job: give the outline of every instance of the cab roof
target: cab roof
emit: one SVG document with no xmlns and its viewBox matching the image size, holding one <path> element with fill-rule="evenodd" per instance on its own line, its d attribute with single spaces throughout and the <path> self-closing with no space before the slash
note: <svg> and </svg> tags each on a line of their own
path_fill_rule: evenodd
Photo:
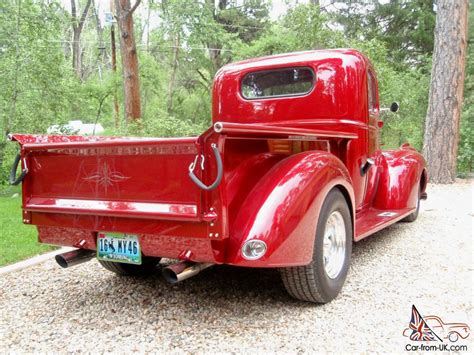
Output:
<svg viewBox="0 0 474 355">
<path fill-rule="evenodd" d="M 293 65 L 306 65 L 315 62 L 341 60 L 341 63 L 354 62 L 362 62 L 366 65 L 370 65 L 370 62 L 366 56 L 359 51 L 354 49 L 334 49 L 314 50 L 288 53 L 259 57 L 231 63 L 222 67 L 219 71 L 220 73 L 245 72 L 249 70 L 255 70 L 272 68 L 285 67 Z"/>
<path fill-rule="evenodd" d="M 366 56 L 354 49 L 327 49 L 281 54 L 245 60 L 229 64 L 221 68 L 214 77 L 212 121 L 250 123 L 274 122 L 336 118 L 348 118 L 363 122 L 367 121 L 367 72 L 372 66 Z M 294 95 L 247 98 L 242 94 L 242 84 L 244 79 L 249 73 L 285 69 L 295 67 L 306 67 L 311 69 L 314 76 L 312 89 L 307 93 Z"/>
</svg>

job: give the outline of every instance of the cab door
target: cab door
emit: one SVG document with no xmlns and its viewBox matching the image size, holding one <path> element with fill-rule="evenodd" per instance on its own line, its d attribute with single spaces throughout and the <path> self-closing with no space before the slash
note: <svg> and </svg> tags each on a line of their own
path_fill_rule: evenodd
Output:
<svg viewBox="0 0 474 355">
<path fill-rule="evenodd" d="M 367 75 L 368 104 L 368 128 L 369 132 L 368 137 L 368 157 L 374 159 L 379 150 L 380 145 L 379 138 L 379 130 L 378 126 L 379 116 L 379 102 L 377 81 L 373 69 L 369 69 Z"/>
<path fill-rule="evenodd" d="M 367 84 L 368 106 L 368 142 L 367 159 L 374 163 L 366 172 L 366 186 L 363 207 L 365 207 L 371 204 L 374 197 L 378 181 L 380 165 L 380 153 L 379 130 L 378 123 L 380 115 L 379 106 L 378 86 L 374 70 L 369 67 L 367 74 Z"/>
</svg>

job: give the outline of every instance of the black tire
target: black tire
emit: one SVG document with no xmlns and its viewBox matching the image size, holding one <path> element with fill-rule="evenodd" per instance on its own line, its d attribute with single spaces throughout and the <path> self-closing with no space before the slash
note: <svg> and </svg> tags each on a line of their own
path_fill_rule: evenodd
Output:
<svg viewBox="0 0 474 355">
<path fill-rule="evenodd" d="M 118 275 L 125 276 L 136 276 L 134 277 L 143 276 L 147 276 L 152 274 L 157 271 L 157 266 L 161 259 L 156 257 L 142 257 L 142 265 L 127 264 L 123 263 L 113 262 L 98 260 L 101 265 L 106 269 Z"/>
<path fill-rule="evenodd" d="M 415 211 L 403 219 L 402 218 L 402 222 L 406 222 L 410 223 L 415 221 L 417 218 L 419 214 L 421 197 L 421 186 L 419 186 L 418 189 L 418 197 L 416 209 Z"/>
<path fill-rule="evenodd" d="M 343 195 L 339 189 L 336 188 L 330 191 L 323 204 L 317 225 L 316 235 L 313 253 L 313 259 L 309 265 L 303 266 L 285 268 L 281 269 L 282 280 L 286 289 L 291 296 L 300 300 L 318 303 L 326 303 L 334 299 L 339 293 L 345 281 L 349 267 L 352 249 L 353 232 L 351 214 L 347 203 Z M 334 211 L 338 211 L 342 215 L 346 234 L 344 259 L 342 267 L 335 278 L 330 278 L 327 274 L 324 267 L 323 246 L 324 235 L 328 218 Z"/>
</svg>

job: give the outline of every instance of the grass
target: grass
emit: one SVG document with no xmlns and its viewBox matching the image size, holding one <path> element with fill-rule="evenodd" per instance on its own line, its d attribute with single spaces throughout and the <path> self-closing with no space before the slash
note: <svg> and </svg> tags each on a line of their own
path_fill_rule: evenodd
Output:
<svg viewBox="0 0 474 355">
<path fill-rule="evenodd" d="M 41 253 L 53 250 L 56 247 L 40 244 L 37 240 L 37 231 L 35 226 L 25 225 L 22 222 L 21 197 L 21 191 L 19 187 L 4 187 L 0 186 L 0 266 L 13 263 Z"/>
</svg>

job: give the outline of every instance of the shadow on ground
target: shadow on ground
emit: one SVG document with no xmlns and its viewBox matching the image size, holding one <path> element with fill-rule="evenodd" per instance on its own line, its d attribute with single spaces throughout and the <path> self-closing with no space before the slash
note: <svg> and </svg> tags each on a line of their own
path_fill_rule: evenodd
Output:
<svg viewBox="0 0 474 355">
<path fill-rule="evenodd" d="M 217 326 L 223 322 L 216 317 L 225 316 L 225 322 L 246 322 L 246 318 L 253 319 L 252 324 L 257 328 L 259 316 L 266 319 L 278 317 L 287 312 L 297 312 L 309 308 L 317 309 L 324 306 L 294 300 L 288 296 L 276 269 L 253 269 L 223 266 L 209 268 L 192 278 L 175 285 L 168 284 L 161 276 L 158 269 L 156 275 L 144 278 L 121 277 L 102 269 L 95 261 L 81 267 L 94 268 L 88 272 L 96 279 L 81 281 L 76 275 L 74 284 L 57 290 L 57 297 L 64 297 L 64 307 L 57 312 L 66 314 L 70 312 L 81 316 L 81 308 L 94 308 L 94 303 L 101 303 L 106 317 L 113 317 L 123 322 L 129 322 L 130 314 L 146 317 L 152 322 L 158 314 L 168 320 L 176 319 L 181 322 L 184 313 L 189 318 L 185 321 L 203 322 L 203 326 Z M 353 267 L 364 266 L 360 263 L 367 262 L 367 255 L 376 257 L 379 249 L 397 241 L 401 234 L 396 231 L 400 228 L 408 228 L 408 224 L 397 224 L 375 234 L 371 237 L 354 244 L 352 262 Z M 275 307 L 281 308 L 282 312 L 274 312 Z M 71 292 L 76 296 L 71 298 Z"/>
</svg>

